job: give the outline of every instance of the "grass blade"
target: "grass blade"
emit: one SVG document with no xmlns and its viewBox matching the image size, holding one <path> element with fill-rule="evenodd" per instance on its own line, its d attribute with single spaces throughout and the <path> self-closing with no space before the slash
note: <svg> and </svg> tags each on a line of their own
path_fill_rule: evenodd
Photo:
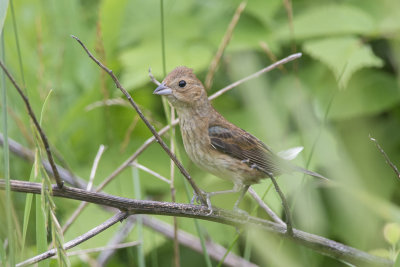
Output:
<svg viewBox="0 0 400 267">
<path fill-rule="evenodd" d="M 12 221 L 12 216 L 11 212 L 13 208 L 12 203 L 10 185 L 9 155 L 8 134 L 8 125 L 7 118 L 8 120 L 7 109 L 7 97 L 5 79 L 5 75 L 2 71 L 2 83 L 1 87 L 2 95 L 2 128 L 4 137 L 3 152 L 3 156 L 4 166 L 3 175 L 6 182 L 6 198 L 5 202 L 6 214 L 8 241 L 8 246 L 9 250 L 8 261 L 10 266 L 15 266 L 15 254 L 14 229 Z M 4 40 L 4 33 L 1 36 L 1 57 L 3 61 L 5 61 Z"/>
</svg>

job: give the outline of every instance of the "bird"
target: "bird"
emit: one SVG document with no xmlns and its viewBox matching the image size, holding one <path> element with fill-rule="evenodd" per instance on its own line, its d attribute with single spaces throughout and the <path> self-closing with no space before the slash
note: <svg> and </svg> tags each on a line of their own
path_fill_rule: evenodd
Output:
<svg viewBox="0 0 400 267">
<path fill-rule="evenodd" d="M 194 73 L 192 69 L 184 66 L 179 66 L 170 72 L 153 92 L 154 94 L 164 96 L 175 109 L 178 115 L 180 128 L 184 147 L 189 157 L 198 167 L 220 178 L 234 182 L 234 189 L 207 193 L 207 201 L 212 196 L 224 193 L 231 193 L 241 191 L 240 197 L 233 208 L 237 208 L 250 185 L 258 183 L 262 178 L 271 178 L 275 184 L 274 177 L 284 173 L 290 173 L 295 171 L 323 179 L 328 179 L 319 174 L 297 166 L 282 158 L 256 137 L 227 120 L 214 108 L 209 100 L 204 86 Z M 289 215 L 285 208 L 287 219 Z M 283 198 L 281 202 L 287 202 Z"/>
</svg>

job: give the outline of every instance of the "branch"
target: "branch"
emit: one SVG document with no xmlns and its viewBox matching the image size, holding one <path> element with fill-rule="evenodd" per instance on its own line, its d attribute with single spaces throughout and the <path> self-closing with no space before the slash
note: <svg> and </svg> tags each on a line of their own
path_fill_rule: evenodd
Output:
<svg viewBox="0 0 400 267">
<path fill-rule="evenodd" d="M 22 98 L 28 111 L 28 113 L 40 135 L 42 141 L 46 151 L 47 157 L 54 175 L 54 177 L 59 188 L 63 188 L 63 182 L 61 179 L 55 163 L 51 152 L 49 143 L 47 137 L 41 127 L 31 107 L 29 100 L 17 83 L 11 74 L 5 66 L 1 60 L 0 61 L 0 66 L 3 70 L 6 75 L 18 92 L 19 94 Z"/>
<path fill-rule="evenodd" d="M 120 211 L 111 218 L 106 221 L 100 225 L 94 228 L 82 235 L 64 244 L 64 249 L 66 250 L 70 249 L 95 236 L 103 231 L 107 229 L 116 223 L 125 219 L 129 215 L 125 212 Z M 30 265 L 51 257 L 56 255 L 57 249 L 52 249 L 18 264 L 15 266 L 20 267 Z M 62 192 L 58 187 L 57 190 Z"/>
<path fill-rule="evenodd" d="M 182 174 L 188 181 L 198 196 L 200 196 L 201 203 L 204 205 L 207 205 L 206 201 L 204 197 L 199 188 L 198 188 L 189 174 L 180 162 L 176 157 L 171 151 L 154 128 L 145 117 L 142 112 L 138 106 L 134 101 L 130 95 L 123 87 L 120 83 L 116 76 L 113 74 L 112 70 L 109 69 L 93 56 L 79 38 L 72 35 L 71 37 L 75 39 L 82 47 L 91 59 L 101 68 L 108 73 L 113 80 L 117 88 L 121 90 L 121 91 L 126 97 L 132 106 L 152 133 L 155 138 L 160 145 L 168 155 L 174 162 Z"/>
<path fill-rule="evenodd" d="M 102 193 L 89 192 L 85 190 L 73 188 L 66 186 L 61 190 L 54 185 L 53 192 L 53 196 L 84 201 L 115 208 L 125 211 L 129 214 L 152 214 L 170 216 L 187 217 L 201 219 L 239 227 L 249 224 L 253 227 L 257 227 L 269 232 L 274 233 L 284 238 L 288 238 L 301 245 L 311 248 L 317 252 L 348 263 L 364 266 L 392 266 L 393 262 L 387 259 L 381 258 L 323 237 L 312 234 L 295 229 L 293 229 L 293 235 L 289 238 L 286 234 L 286 227 L 273 222 L 221 209 L 214 208 L 210 215 L 207 206 L 201 206 L 186 204 L 130 199 Z M 11 180 L 11 190 L 19 192 L 41 194 L 41 184 L 22 181 Z M 4 179 L 0 179 L 0 188 L 4 190 L 5 184 Z"/>
<path fill-rule="evenodd" d="M 144 216 L 143 219 L 143 224 L 148 227 L 164 235 L 168 238 L 172 238 L 174 234 L 174 230 L 172 226 L 158 219 Z M 181 244 L 194 250 L 200 253 L 204 253 L 198 237 L 194 236 L 187 232 L 182 230 L 178 230 L 178 240 Z M 10 149 L 13 153 L 22 158 L 29 161 L 33 161 L 34 157 L 33 152 L 10 138 L 9 139 Z M 79 188 L 84 189 L 88 187 L 85 181 L 78 177 L 72 176 L 72 174 L 63 169 L 61 166 L 57 165 L 62 179 L 69 183 L 74 185 Z M 210 257 L 217 261 L 220 261 L 226 253 L 226 249 L 218 244 L 209 241 L 206 243 L 208 254 L 209 252 Z M 251 267 L 255 265 L 232 253 L 229 253 L 224 262 L 225 266 L 247 266 Z M 79 214 L 83 207 L 87 205 L 87 202 L 82 202 L 78 209 L 74 213 L 68 221 L 74 219 L 75 213 Z M 46 170 L 51 174 L 51 168 L 46 160 L 45 165 Z M 127 222 L 135 221 L 134 217 L 129 217 Z M 2 145 L 3 137 L 0 132 L 0 145 Z M 63 231 L 65 232 L 65 227 L 69 224 L 68 222 L 64 224 Z M 113 208 L 106 208 L 107 211 L 113 211 Z M 101 266 L 101 256 L 99 256 L 98 260 Z M 80 183 L 76 183 L 77 180 Z"/>
</svg>

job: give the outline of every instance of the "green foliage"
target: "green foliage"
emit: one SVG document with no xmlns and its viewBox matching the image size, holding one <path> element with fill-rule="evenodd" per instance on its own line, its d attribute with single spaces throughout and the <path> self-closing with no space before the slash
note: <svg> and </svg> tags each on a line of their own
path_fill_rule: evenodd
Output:
<svg viewBox="0 0 400 267">
<path fill-rule="evenodd" d="M 213 101 L 215 108 L 234 123 L 254 134 L 276 151 L 302 145 L 306 148 L 293 163 L 321 173 L 341 184 L 336 188 L 322 187 L 298 174 L 284 175 L 277 180 L 291 204 L 295 227 L 392 259 L 396 259 L 399 240 L 398 226 L 400 219 L 398 180 L 368 137 L 370 133 L 379 141 L 395 165 L 400 165 L 400 72 L 400 0 L 386 0 L 292 1 L 293 21 L 289 20 L 283 0 L 253 0 L 248 2 L 219 65 L 213 87 L 209 94 L 270 64 L 271 60 L 258 43 L 265 42 L 278 59 L 295 52 L 303 52 L 302 58 L 285 66 L 283 72 L 277 69 L 241 85 Z M 149 66 L 158 80 L 163 80 L 160 10 L 160 1 L 89 1 L 67 0 L 50 1 L 28 0 L 14 1 L 16 29 L 6 0 L 0 0 L 0 29 L 4 29 L 6 65 L 24 88 L 55 152 L 61 156 L 56 162 L 71 169 L 77 175 L 87 180 L 98 148 L 102 143 L 108 147 L 97 170 L 95 186 L 105 179 L 152 135 L 141 121 L 135 122 L 135 111 L 123 104 L 100 104 L 96 108 L 88 109 L 92 104 L 123 97 L 111 80 L 86 55 L 70 35 L 77 35 L 99 59 L 112 69 L 158 130 L 168 123 L 159 97 L 151 94 L 155 87 L 148 78 Z M 190 66 L 203 81 L 230 21 L 240 0 L 177 1 L 164 0 L 166 72 L 179 65 Z M 338 262 L 255 229 L 249 229 L 235 241 L 236 232 L 234 228 L 210 222 L 178 218 L 179 228 L 199 237 L 204 247 L 208 238 L 261 266 L 338 266 Z M 51 199 L 49 191 L 44 190 L 43 199 L 17 193 L 11 194 L 16 217 L 12 219 L 14 233 L 21 232 L 21 251 L 17 245 L 13 251 L 19 261 L 47 250 L 51 238 L 60 246 L 63 241 L 57 221 L 63 225 L 78 205 L 78 201 Z M 173 261 L 172 241 L 144 226 L 141 232 L 133 231 L 126 237 L 126 241 L 138 240 L 142 235 L 143 245 L 136 254 L 136 249 L 123 249 L 113 256 L 109 266 L 125 266 L 130 260 L 137 265 L 170 266 Z M 107 193 L 133 198 L 141 195 L 143 199 L 171 201 L 169 186 L 140 169 L 135 175 L 141 186 L 134 186 L 131 171 L 125 170 L 104 189 Z M 7 82 L 8 136 L 34 150 L 36 137 L 23 103 L 11 85 Z M 176 136 L 177 153 L 198 185 L 206 191 L 229 190 L 232 184 L 199 170 L 187 157 L 177 127 Z M 10 179 L 35 180 L 48 186 L 50 182 L 44 174 L 39 156 L 33 165 L 10 154 Z M 110 215 L 103 208 L 90 205 L 65 234 L 65 242 L 100 224 Z M 140 163 L 168 178 L 170 174 L 170 160 L 157 144 L 153 144 L 137 159 Z M 195 258 L 200 266 L 219 264 L 207 255 L 199 255 L 181 247 L 181 266 L 191 266 Z M 117 229 L 112 227 L 100 235 L 80 245 L 81 249 L 105 246 Z M 189 202 L 183 177 L 175 171 L 176 202 Z M 226 195 L 213 198 L 213 206 L 231 209 L 238 195 Z M 281 216 L 282 210 L 280 200 L 273 190 L 269 190 L 264 200 Z M 261 196 L 270 185 L 268 180 L 253 187 Z M 241 207 L 249 212 L 255 203 L 247 197 Z M 69 257 L 72 266 L 85 265 L 83 258 Z M 6 210 L 0 208 L 0 225 L 6 225 Z M 0 226 L 0 241 L 7 240 L 8 230 Z M 9 252 L 1 243 L 0 250 L 1 261 Z M 18 37 L 22 63 L 19 63 L 15 33 Z M 254 215 L 268 219 L 264 212 L 257 208 Z M 42 266 L 60 264 L 55 260 L 47 260 Z M 4 208 L 5 198 L 0 193 L 0 206 Z M 2 160 L 0 167 L 2 176 L 6 167 Z M 171 224 L 173 218 L 158 218 Z M 99 255 L 91 253 L 93 260 Z M 164 140 L 171 140 L 168 133 Z"/>
<path fill-rule="evenodd" d="M 361 43 L 361 41 L 353 37 L 339 37 L 337 38 L 328 38 L 316 41 L 308 41 L 304 43 L 304 51 L 314 58 L 321 61 L 322 63 L 326 65 L 332 70 L 339 85 L 339 87 L 345 88 L 353 73 L 360 69 L 370 67 L 381 67 L 383 64 L 382 60 L 374 55 L 370 47 Z"/>
</svg>

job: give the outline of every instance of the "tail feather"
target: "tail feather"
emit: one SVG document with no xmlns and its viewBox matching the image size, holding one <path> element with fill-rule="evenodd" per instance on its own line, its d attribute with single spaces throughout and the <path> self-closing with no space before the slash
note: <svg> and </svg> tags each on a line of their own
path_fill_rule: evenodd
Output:
<svg viewBox="0 0 400 267">
<path fill-rule="evenodd" d="M 306 169 L 296 166 L 294 166 L 294 171 L 297 171 L 314 177 L 318 178 L 328 181 L 331 180 L 327 178 L 322 175 L 315 172 L 310 171 Z"/>
</svg>

